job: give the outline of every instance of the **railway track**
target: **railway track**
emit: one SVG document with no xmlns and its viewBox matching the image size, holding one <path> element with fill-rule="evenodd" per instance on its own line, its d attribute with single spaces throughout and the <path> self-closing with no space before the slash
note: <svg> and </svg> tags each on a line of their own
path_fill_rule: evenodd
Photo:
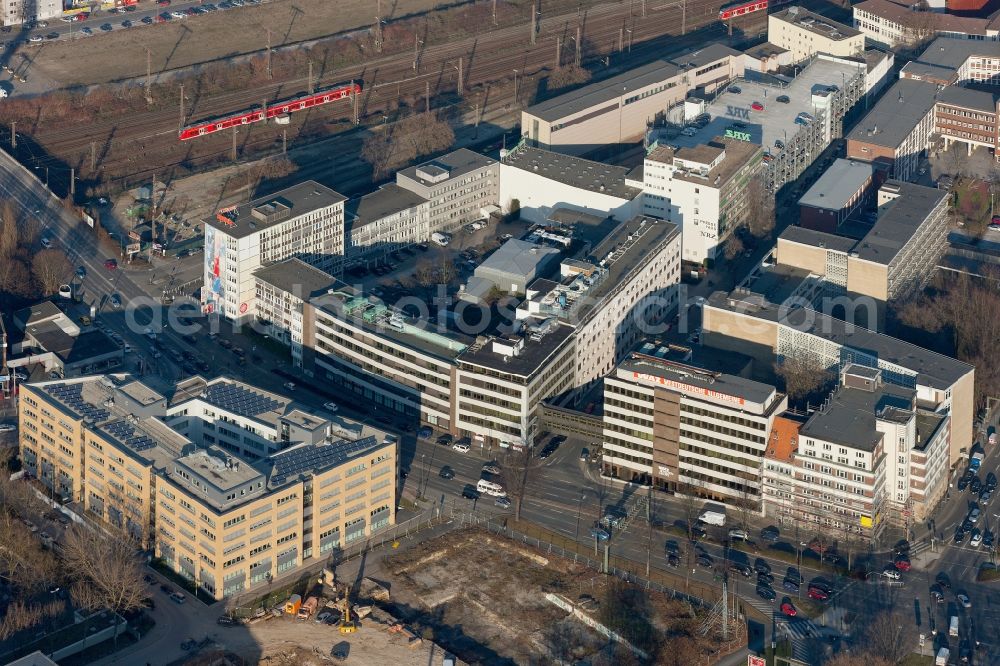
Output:
<svg viewBox="0 0 1000 666">
<path fill-rule="evenodd" d="M 429 87 L 434 107 L 454 103 L 458 74 L 458 59 L 462 58 L 466 90 L 497 84 L 508 87 L 516 69 L 519 79 L 526 82 L 555 64 L 556 40 L 562 39 L 562 63 L 573 62 L 577 25 L 582 25 L 585 63 L 609 57 L 619 65 L 623 58 L 636 63 L 651 60 L 664 48 L 655 39 L 680 32 L 682 17 L 688 34 L 699 30 L 701 39 L 724 32 L 717 20 L 720 0 L 688 0 L 683 8 L 680 0 L 647 0 L 646 17 L 640 15 L 639 3 L 608 3 L 579 14 L 575 12 L 541 19 L 535 45 L 529 43 L 527 25 L 507 27 L 451 43 L 431 45 L 418 53 L 418 69 L 414 71 L 412 52 L 391 55 L 333 72 L 317 82 L 317 87 L 354 80 L 363 82 L 364 90 L 359 101 L 359 117 L 381 119 L 383 109 L 400 99 L 422 98 Z M 106 173 L 148 170 L 138 164 L 137 151 L 156 151 L 159 163 L 147 169 L 163 169 L 182 162 L 189 164 L 206 163 L 230 151 L 230 135 L 203 137 L 181 147 L 177 134 L 181 121 L 178 108 L 137 113 L 66 129 L 39 132 L 33 137 L 48 153 L 63 164 L 80 166 L 81 157 L 96 145 L 102 152 L 101 167 Z M 249 108 L 255 105 L 292 96 L 309 88 L 305 76 L 247 90 L 200 97 L 196 90 L 185 95 L 194 102 L 185 109 L 184 124 Z M 263 128 L 244 135 L 240 144 L 243 151 L 274 147 L 276 133 Z M 349 103 L 333 103 L 330 109 L 308 114 L 307 123 L 314 117 L 351 116 Z M 484 106 L 513 104 L 512 97 L 497 101 L 488 89 L 483 95 Z M 528 85 L 522 85 L 518 103 L 529 103 Z M 758 23 L 762 29 L 766 22 L 765 14 Z M 620 43 L 627 53 L 617 54 Z"/>
</svg>

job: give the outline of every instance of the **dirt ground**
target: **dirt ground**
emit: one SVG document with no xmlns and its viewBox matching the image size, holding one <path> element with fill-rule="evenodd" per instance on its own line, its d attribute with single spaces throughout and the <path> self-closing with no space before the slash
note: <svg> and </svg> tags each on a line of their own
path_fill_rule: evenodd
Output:
<svg viewBox="0 0 1000 666">
<path fill-rule="evenodd" d="M 267 29 L 271 29 L 271 45 L 275 47 L 367 27 L 373 23 L 377 4 L 371 0 L 276 0 L 265 4 L 221 11 L 158 25 L 118 29 L 110 35 L 101 34 L 90 38 L 21 47 L 22 52 L 33 57 L 32 77 L 40 76 L 65 86 L 113 81 L 145 75 L 146 49 L 151 51 L 151 65 L 153 73 L 265 49 L 267 45 Z M 383 3 L 388 19 L 461 3 L 457 0 L 395 0 Z M 81 47 L 85 49 L 87 57 L 80 59 Z"/>
<path fill-rule="evenodd" d="M 333 662 L 330 656 L 333 647 L 345 641 L 350 645 L 347 664 L 390 664 L 401 666 L 441 666 L 445 652 L 427 640 L 411 646 L 401 634 L 390 634 L 374 623 L 362 623 L 362 628 L 354 634 L 342 635 L 334 627 L 309 621 L 297 621 L 290 617 L 281 617 L 229 632 L 219 633 L 218 650 L 207 651 L 185 662 L 185 666 L 197 666 L 219 663 L 212 657 L 220 652 L 238 655 L 259 654 L 258 664 L 270 666 L 326 666 Z"/>
</svg>

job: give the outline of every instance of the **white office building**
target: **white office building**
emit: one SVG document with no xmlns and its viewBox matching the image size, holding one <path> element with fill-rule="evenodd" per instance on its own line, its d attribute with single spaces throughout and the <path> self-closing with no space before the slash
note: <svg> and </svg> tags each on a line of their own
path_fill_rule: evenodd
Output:
<svg viewBox="0 0 1000 666">
<path fill-rule="evenodd" d="M 343 267 L 345 235 L 344 224 L 344 196 L 314 181 L 306 181 L 272 195 L 219 210 L 215 216 L 205 220 L 204 280 L 201 297 L 204 312 L 217 314 L 227 320 L 242 322 L 255 316 L 256 284 L 254 274 L 259 268 L 292 257 L 297 257 L 309 264 L 334 275 L 339 275 Z"/>
</svg>

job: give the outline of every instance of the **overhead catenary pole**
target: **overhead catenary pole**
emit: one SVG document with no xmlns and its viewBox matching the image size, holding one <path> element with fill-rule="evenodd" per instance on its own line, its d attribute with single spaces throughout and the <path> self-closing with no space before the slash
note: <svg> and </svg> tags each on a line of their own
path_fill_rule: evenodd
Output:
<svg viewBox="0 0 1000 666">
<path fill-rule="evenodd" d="M 151 50 L 146 46 L 147 63 L 146 84 L 145 88 L 147 105 L 152 103 L 151 88 Z"/>
<path fill-rule="evenodd" d="M 232 140 L 231 157 L 233 161 L 237 161 L 237 129 L 233 128 L 232 136 Z"/>
<path fill-rule="evenodd" d="M 266 62 L 266 66 L 267 78 L 270 79 L 272 78 L 272 57 L 271 34 L 271 30 L 269 27 L 267 30 L 267 39 Z"/>
<path fill-rule="evenodd" d="M 530 34 L 530 42 L 533 46 L 536 42 L 537 30 L 537 17 L 538 15 L 537 2 L 533 2 L 531 11 Z"/>
<path fill-rule="evenodd" d="M 353 123 L 358 126 L 359 123 L 359 96 L 357 93 L 355 83 L 353 79 L 351 82 L 351 94 L 353 106 Z"/>
<path fill-rule="evenodd" d="M 624 26 L 619 28 L 618 49 L 619 53 L 623 52 L 624 48 Z"/>
<path fill-rule="evenodd" d="M 16 123 L 16 121 L 11 121 L 11 139 L 12 149 L 16 150 L 17 146 Z"/>
<path fill-rule="evenodd" d="M 463 66 L 464 58 L 460 56 L 458 63 L 458 69 L 457 92 L 461 97 L 464 93 L 464 87 Z"/>
<path fill-rule="evenodd" d="M 96 142 L 92 140 L 91 145 L 91 169 L 92 171 L 96 169 Z"/>
<path fill-rule="evenodd" d="M 581 53 L 581 46 L 582 28 L 579 24 L 576 29 L 575 52 L 575 66 L 580 67 L 582 62 Z"/>
<path fill-rule="evenodd" d="M 425 80 L 425 113 L 429 113 L 430 107 L 430 87 L 429 80 Z"/>
<path fill-rule="evenodd" d="M 71 173 L 70 184 L 70 195 L 71 201 L 75 198 L 75 167 L 70 168 Z"/>
<path fill-rule="evenodd" d="M 418 71 L 418 66 L 419 48 L 420 42 L 419 38 L 416 33 L 414 36 L 414 50 L 413 65 L 412 65 L 414 72 Z"/>
<path fill-rule="evenodd" d="M 684 35 L 686 34 L 686 0 L 682 0 L 681 5 L 682 13 L 682 17 L 681 34 Z"/>
<path fill-rule="evenodd" d="M 287 154 L 287 130 L 283 128 L 282 133 L 282 155 Z"/>
<path fill-rule="evenodd" d="M 184 85 L 180 83 L 179 108 L 179 132 L 183 131 L 184 121 Z"/>
<path fill-rule="evenodd" d="M 308 63 L 308 91 L 310 95 L 314 93 L 313 65 L 311 59 Z"/>
<path fill-rule="evenodd" d="M 497 0 L 492 0 L 492 12 L 493 24 L 497 26 Z"/>
<path fill-rule="evenodd" d="M 555 68 L 557 69 L 561 68 L 561 36 L 557 36 L 556 41 Z"/>
</svg>

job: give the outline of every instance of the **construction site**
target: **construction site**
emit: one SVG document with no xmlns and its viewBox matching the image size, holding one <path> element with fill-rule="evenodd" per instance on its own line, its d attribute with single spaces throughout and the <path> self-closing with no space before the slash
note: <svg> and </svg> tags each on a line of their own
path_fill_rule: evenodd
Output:
<svg viewBox="0 0 1000 666">
<path fill-rule="evenodd" d="M 548 553 L 479 527 L 468 527 L 450 531 L 397 552 L 393 549 L 339 565 L 337 572 L 325 571 L 322 591 L 315 587 L 306 603 L 299 594 L 267 611 L 258 610 L 246 619 L 247 631 L 231 633 L 261 651 L 263 663 L 280 664 L 293 646 L 307 653 L 330 655 L 331 643 L 367 664 L 387 659 L 395 663 L 507 665 L 588 661 L 593 664 L 646 663 L 675 663 L 662 655 L 670 653 L 683 659 L 677 663 L 697 663 L 719 655 L 720 645 L 738 646 L 745 643 L 746 629 L 720 604 L 704 604 L 645 589 L 642 584 L 601 573 L 586 563 Z M 239 645 L 227 643 L 219 648 L 238 652 Z"/>
</svg>

